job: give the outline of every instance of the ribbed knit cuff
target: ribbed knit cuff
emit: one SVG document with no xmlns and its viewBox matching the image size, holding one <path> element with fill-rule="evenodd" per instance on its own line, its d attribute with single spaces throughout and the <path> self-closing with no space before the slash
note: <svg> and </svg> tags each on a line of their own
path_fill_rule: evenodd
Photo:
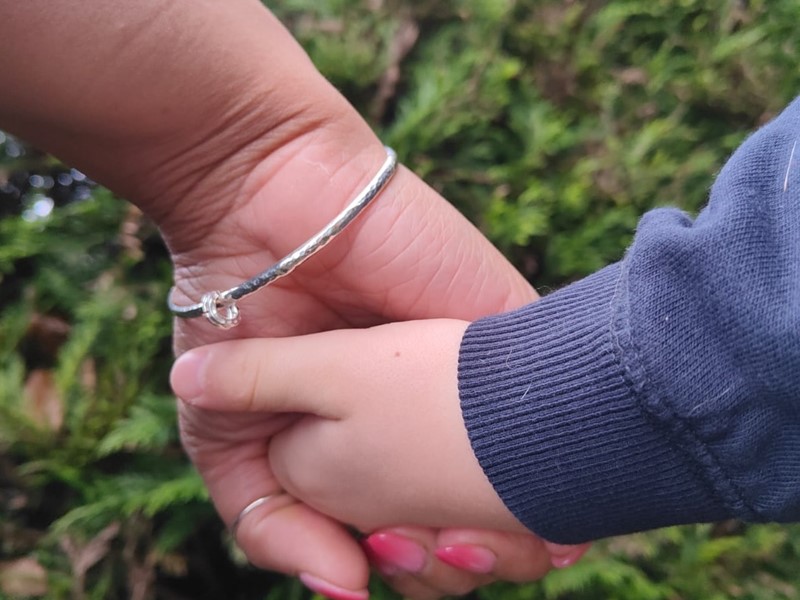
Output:
<svg viewBox="0 0 800 600">
<path fill-rule="evenodd" d="M 459 388 L 464 418 L 476 456 L 502 500 L 521 522 L 546 540 L 563 543 L 573 543 L 680 523 L 717 520 L 728 516 L 691 460 L 673 439 L 669 425 L 651 416 L 642 408 L 635 365 L 625 364 L 628 359 L 618 343 L 623 290 L 621 266 L 614 265 L 521 309 L 472 323 L 463 337 L 459 361 Z"/>
</svg>

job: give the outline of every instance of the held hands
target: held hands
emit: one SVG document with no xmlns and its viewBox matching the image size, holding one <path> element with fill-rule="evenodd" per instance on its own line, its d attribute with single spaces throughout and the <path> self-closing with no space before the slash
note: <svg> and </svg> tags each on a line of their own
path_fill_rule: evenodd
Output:
<svg viewBox="0 0 800 600">
<path fill-rule="evenodd" d="M 199 409 L 238 412 L 302 413 L 291 426 L 273 436 L 268 456 L 274 472 L 284 490 L 320 511 L 365 532 L 388 526 L 407 524 L 435 526 L 475 527 L 524 532 L 524 527 L 507 511 L 487 480 L 473 454 L 461 416 L 457 386 L 457 359 L 460 340 L 467 322 L 454 320 L 431 320 L 390 324 L 365 330 L 342 330 L 286 339 L 255 339 L 221 343 L 191 351 L 179 359 L 173 372 L 173 386 L 180 398 Z"/>
<path fill-rule="evenodd" d="M 175 339 L 179 352 L 227 336 L 247 337 L 296 335 L 327 329 L 369 325 L 386 321 L 449 315 L 469 319 L 515 306 L 535 298 L 534 293 L 487 241 L 445 202 L 410 173 L 402 168 L 382 195 L 343 236 L 284 280 L 241 303 L 243 322 L 238 328 L 222 333 L 203 320 L 179 321 Z M 243 193 L 253 199 L 230 213 L 194 244 L 176 253 L 178 287 L 190 300 L 210 289 L 224 289 L 250 276 L 286 253 L 338 212 L 379 166 L 385 153 L 376 143 L 369 168 L 355 160 L 332 174 L 321 166 L 341 161 L 338 142 L 344 135 L 336 125 L 304 144 L 294 143 L 256 168 Z M 300 575 L 317 590 L 331 590 L 309 576 L 334 584 L 341 598 L 361 598 L 369 575 L 364 552 L 344 527 L 312 506 L 285 496 L 252 514 L 236 539 L 255 566 Z M 248 502 L 280 490 L 267 454 L 271 436 L 279 434 L 294 417 L 265 412 L 213 412 L 181 402 L 179 413 L 183 445 L 202 475 L 222 518 L 229 527 Z M 467 591 L 488 581 L 486 574 L 454 569 L 433 556 L 437 548 L 464 545 L 487 547 L 498 558 L 491 577 L 510 580 L 537 580 L 550 566 L 550 555 L 542 542 L 530 534 L 405 528 L 396 540 L 415 555 L 411 563 L 405 561 L 401 571 L 386 569 L 377 550 L 369 554 L 397 590 L 413 598 L 433 598 Z M 322 189 L 325 202 L 318 207 L 302 201 L 319 197 Z M 386 536 L 375 538 L 386 554 Z"/>
<path fill-rule="evenodd" d="M 284 339 L 254 339 L 219 343 L 190 351 L 176 362 L 171 380 L 176 393 L 195 410 L 261 414 L 270 412 L 294 415 L 290 425 L 273 436 L 269 448 L 269 460 L 276 479 L 271 494 L 282 489 L 318 511 L 366 532 L 401 524 L 492 529 L 487 545 L 506 559 L 500 566 L 505 579 L 524 581 L 541 577 L 553 563 L 560 566 L 575 561 L 587 548 L 548 545 L 528 534 L 498 498 L 473 455 L 461 415 L 457 387 L 458 349 L 467 321 L 439 319 L 388 324 L 364 330 L 341 330 Z M 495 572 L 497 555 L 487 548 L 461 544 L 458 532 L 451 532 L 439 540 L 437 556 L 445 562 L 471 569 L 476 575 L 470 586 L 488 581 L 487 574 Z M 400 567 L 423 569 L 425 556 L 385 533 L 366 544 L 384 574 L 391 576 L 398 566 L 380 558 L 386 547 Z M 240 539 L 259 535 L 275 509 L 287 501 L 279 494 L 268 502 L 274 505 L 249 515 L 240 528 Z M 525 539 L 535 560 L 514 561 L 503 548 L 522 544 Z M 439 565 L 440 579 L 446 578 L 449 566 Z M 417 588 L 407 580 L 405 593 L 412 594 Z"/>
<path fill-rule="evenodd" d="M 536 298 L 535 292 L 474 227 L 414 175 L 401 167 L 383 193 L 343 235 L 289 276 L 254 297 L 242 300 L 243 324 L 223 333 L 201 320 L 178 321 L 175 340 L 178 351 L 226 338 L 281 337 L 395 321 L 444 317 L 470 319 L 518 306 Z M 386 156 L 383 148 L 355 114 L 347 111 L 308 134 L 289 140 L 256 165 L 234 165 L 232 170 L 248 173 L 238 194 L 249 200 L 235 206 L 201 235 L 174 239 L 172 245 L 176 266 L 177 302 L 199 298 L 203 292 L 238 284 L 295 248 L 339 212 L 374 174 Z M 577 559 L 574 548 L 549 548 L 532 534 L 475 530 L 442 530 L 416 527 L 367 539 L 369 558 L 403 595 L 422 599 L 467 592 L 494 579 L 527 581 L 540 578 L 554 561 L 564 565 Z M 364 552 L 344 526 L 299 498 L 300 503 L 287 496 L 258 510 L 259 527 L 241 527 L 236 540 L 255 566 L 300 576 L 308 586 L 342 598 L 364 598 L 370 568 Z M 222 519 L 229 527 L 248 503 L 281 490 L 268 456 L 271 437 L 278 434 L 293 418 L 265 412 L 211 412 L 182 402 L 179 409 L 181 436 L 186 451 L 202 475 Z M 437 554 L 437 549 L 454 546 L 484 547 L 498 558 L 489 575 L 445 565 L 465 566 L 456 554 Z M 386 553 L 395 556 L 401 546 L 401 569 L 386 568 Z M 387 550 L 387 538 L 400 541 Z M 415 558 L 407 562 L 409 547 Z"/>
</svg>

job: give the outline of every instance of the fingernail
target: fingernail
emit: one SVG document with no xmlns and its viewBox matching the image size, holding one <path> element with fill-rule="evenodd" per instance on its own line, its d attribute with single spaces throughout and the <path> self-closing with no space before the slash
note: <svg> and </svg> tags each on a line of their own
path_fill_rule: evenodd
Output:
<svg viewBox="0 0 800 600">
<path fill-rule="evenodd" d="M 435 554 L 438 559 L 447 564 L 456 568 L 480 574 L 487 574 L 492 572 L 496 563 L 497 559 L 496 555 L 488 549 L 481 546 L 471 545 L 454 545 L 437 548 Z"/>
<path fill-rule="evenodd" d="M 415 542 L 404 537 L 389 533 L 378 533 L 370 536 L 363 542 L 370 552 L 375 555 L 378 559 L 409 573 L 420 573 L 424 568 L 427 561 L 427 553 L 425 549 Z"/>
<path fill-rule="evenodd" d="M 570 566 L 578 561 L 583 556 L 591 545 L 587 543 L 576 545 L 563 545 L 547 542 L 546 546 L 551 555 L 551 564 L 556 568 L 564 568 Z"/>
<path fill-rule="evenodd" d="M 369 594 L 367 590 L 355 591 L 349 590 L 333 584 L 323 579 L 307 573 L 302 573 L 298 576 L 301 582 L 312 591 L 332 600 L 368 600 Z"/>
<path fill-rule="evenodd" d="M 554 556 L 550 558 L 550 564 L 554 566 L 557 569 L 564 569 L 573 565 L 578 558 L 577 556 Z"/>
<path fill-rule="evenodd" d="M 574 553 L 561 556 L 551 556 L 551 563 L 554 568 L 565 568 L 570 566 L 576 562 L 580 558 L 581 554 L 580 552 L 572 552 Z"/>
<path fill-rule="evenodd" d="M 204 372 L 207 361 L 208 353 L 202 350 L 192 350 L 181 355 L 174 364 L 170 376 L 170 381 L 174 394 L 184 401 L 190 403 L 202 396 L 203 390 L 203 382 Z"/>
</svg>

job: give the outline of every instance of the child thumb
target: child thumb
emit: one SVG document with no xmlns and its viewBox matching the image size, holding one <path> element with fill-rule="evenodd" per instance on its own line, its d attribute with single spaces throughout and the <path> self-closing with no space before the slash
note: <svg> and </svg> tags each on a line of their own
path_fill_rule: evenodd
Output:
<svg viewBox="0 0 800 600">
<path fill-rule="evenodd" d="M 331 364 L 331 355 L 325 359 L 321 356 L 313 335 L 293 338 L 232 340 L 195 348 L 181 355 L 173 365 L 170 380 L 174 393 L 187 404 L 207 410 L 245 412 L 302 412 L 330 418 L 340 417 L 335 405 L 323 400 L 320 390 L 325 388 L 326 372 L 331 369 L 330 375 L 336 374 L 336 365 Z"/>
</svg>

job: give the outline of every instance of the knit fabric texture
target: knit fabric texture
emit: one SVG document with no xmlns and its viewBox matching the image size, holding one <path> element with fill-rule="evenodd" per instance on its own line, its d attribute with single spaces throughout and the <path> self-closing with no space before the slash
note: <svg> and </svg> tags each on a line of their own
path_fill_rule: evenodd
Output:
<svg viewBox="0 0 800 600">
<path fill-rule="evenodd" d="M 718 175 L 707 206 L 695 220 L 675 209 L 655 209 L 641 218 L 634 241 L 622 261 L 519 310 L 477 321 L 464 333 L 459 358 L 459 389 L 465 423 L 478 460 L 500 497 L 522 523 L 548 541 L 574 543 L 669 525 L 737 518 L 752 522 L 800 520 L 800 98 L 741 146 Z"/>
</svg>

